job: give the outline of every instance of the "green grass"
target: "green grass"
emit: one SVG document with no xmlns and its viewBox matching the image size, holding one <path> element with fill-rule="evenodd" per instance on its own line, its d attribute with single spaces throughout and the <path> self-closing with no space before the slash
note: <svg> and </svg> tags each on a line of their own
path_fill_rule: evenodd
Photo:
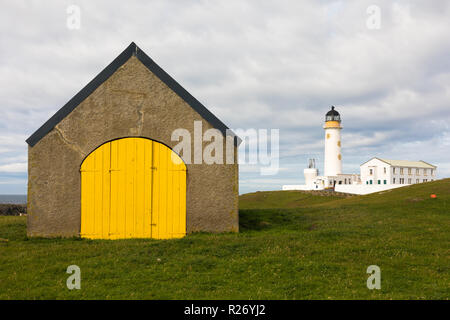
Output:
<svg viewBox="0 0 450 320">
<path fill-rule="evenodd" d="M 25 217 L 0 217 L 0 299 L 269 299 L 449 299 L 450 293 L 450 179 L 399 188 L 380 194 L 347 198 L 316 196 L 294 191 L 262 192 L 240 196 L 240 234 L 215 234 L 199 233 L 175 240 L 117 240 L 113 241 L 68 239 L 27 239 Z M 66 285 L 66 267 L 73 264 L 80 266 L 82 279 L 81 290 L 67 290 Z M 368 265 L 378 265 L 381 269 L 381 290 L 368 290 L 366 286 Z M 431 193 L 438 194 L 436 199 L 429 198 Z"/>
<path fill-rule="evenodd" d="M 327 203 L 336 200 L 342 199 L 346 196 L 341 195 L 323 196 L 315 195 L 310 192 L 286 191 L 281 192 L 279 191 L 269 191 L 267 192 L 258 192 L 245 194 L 240 196 L 240 209 L 286 209 L 306 207 L 313 205 Z"/>
</svg>

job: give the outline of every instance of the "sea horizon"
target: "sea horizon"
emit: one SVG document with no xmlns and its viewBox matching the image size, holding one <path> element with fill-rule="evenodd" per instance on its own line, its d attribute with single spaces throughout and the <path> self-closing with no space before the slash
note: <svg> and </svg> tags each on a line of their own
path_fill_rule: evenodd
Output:
<svg viewBox="0 0 450 320">
<path fill-rule="evenodd" d="M 26 204 L 27 202 L 27 195 L 25 194 L 0 194 L 0 204 Z"/>
</svg>

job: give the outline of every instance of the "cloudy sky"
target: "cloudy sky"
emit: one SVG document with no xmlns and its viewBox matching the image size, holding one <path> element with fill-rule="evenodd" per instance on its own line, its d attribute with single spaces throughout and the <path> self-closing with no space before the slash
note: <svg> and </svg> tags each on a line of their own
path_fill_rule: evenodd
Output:
<svg viewBox="0 0 450 320">
<path fill-rule="evenodd" d="M 133 41 L 192 94 L 231 128 L 280 129 L 280 168 L 277 175 L 261 176 L 256 168 L 243 166 L 240 175 L 240 192 L 279 189 L 282 184 L 298 184 L 303 182 L 303 169 L 310 157 L 318 159 L 319 169 L 323 167 L 323 122 L 330 105 L 335 105 L 343 120 L 343 166 L 346 173 L 359 172 L 359 164 L 374 156 L 391 159 L 424 160 L 438 166 L 438 177 L 450 177 L 450 2 L 446 0 L 420 1 L 407 0 L 285 1 L 215 0 L 207 1 L 8 1 L 2 0 L 0 20 L 0 194 L 26 194 L 27 138 Z M 80 29 L 68 28 L 67 21 L 73 14 L 66 11 L 71 4 L 80 8 Z"/>
</svg>

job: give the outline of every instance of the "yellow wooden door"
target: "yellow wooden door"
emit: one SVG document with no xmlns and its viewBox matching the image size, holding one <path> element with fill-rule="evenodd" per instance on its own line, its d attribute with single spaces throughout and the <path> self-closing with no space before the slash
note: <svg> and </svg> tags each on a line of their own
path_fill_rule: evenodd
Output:
<svg viewBox="0 0 450 320">
<path fill-rule="evenodd" d="M 82 162 L 81 169 L 81 237 L 95 239 L 152 238 L 160 239 L 179 238 L 186 235 L 186 167 L 181 158 L 165 145 L 148 139 L 140 138 L 123 138 L 106 143 L 95 150 Z"/>
</svg>

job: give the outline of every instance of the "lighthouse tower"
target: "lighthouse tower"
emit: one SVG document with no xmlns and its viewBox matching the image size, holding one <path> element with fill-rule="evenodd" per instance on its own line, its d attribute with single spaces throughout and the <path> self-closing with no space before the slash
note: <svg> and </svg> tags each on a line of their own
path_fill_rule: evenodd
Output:
<svg viewBox="0 0 450 320">
<path fill-rule="evenodd" d="M 330 111 L 326 115 L 325 123 L 324 127 L 325 131 L 325 137 L 324 176 L 335 176 L 342 173 L 342 167 L 341 144 L 341 123 L 340 114 L 336 111 L 334 106 L 332 106 Z"/>
<path fill-rule="evenodd" d="M 310 189 L 314 189 L 315 187 L 315 182 L 317 178 L 318 174 L 318 169 L 316 168 L 315 159 L 309 159 L 308 168 L 305 168 L 304 170 L 304 174 L 305 182 L 306 186 Z"/>
</svg>

